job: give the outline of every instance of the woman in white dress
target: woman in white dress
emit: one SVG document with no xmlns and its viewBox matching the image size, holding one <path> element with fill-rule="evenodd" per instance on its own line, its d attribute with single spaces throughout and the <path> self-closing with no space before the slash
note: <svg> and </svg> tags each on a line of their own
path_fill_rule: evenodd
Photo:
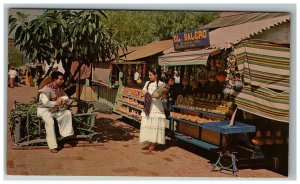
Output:
<svg viewBox="0 0 300 184">
<path fill-rule="evenodd" d="M 155 89 L 159 87 L 162 88 L 165 86 L 163 82 L 157 80 L 157 75 L 156 71 L 152 70 L 149 73 L 149 77 L 150 81 L 147 81 L 144 86 L 143 90 L 145 95 L 145 107 L 141 114 L 142 118 L 140 129 L 140 143 L 148 143 L 148 147 L 147 145 L 146 148 L 150 152 L 154 150 L 156 144 L 165 144 L 165 124 L 166 118 L 163 107 L 161 99 L 161 97 L 157 98 L 154 98 L 151 96 L 155 90 Z M 149 100 L 147 100 L 147 95 L 149 99 L 150 97 L 150 102 L 147 109 L 147 107 L 146 107 Z"/>
</svg>

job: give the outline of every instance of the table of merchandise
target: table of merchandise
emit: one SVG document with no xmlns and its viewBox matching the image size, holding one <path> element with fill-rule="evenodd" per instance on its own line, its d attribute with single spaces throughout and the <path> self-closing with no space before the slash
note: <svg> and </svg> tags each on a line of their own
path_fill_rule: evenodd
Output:
<svg viewBox="0 0 300 184">
<path fill-rule="evenodd" d="M 173 105 L 173 109 L 180 109 L 195 112 L 197 113 L 210 115 L 223 118 L 226 120 L 223 121 L 209 122 L 205 122 L 201 124 L 186 120 L 177 118 L 169 115 L 170 123 L 170 130 L 173 132 L 176 139 L 179 139 L 184 141 L 209 150 L 215 150 L 221 148 L 219 146 L 193 138 L 189 138 L 189 136 L 180 133 L 175 131 L 174 126 L 174 121 L 186 123 L 191 125 L 200 127 L 203 129 L 205 129 L 218 132 L 225 136 L 227 145 L 231 145 L 231 134 L 248 133 L 255 132 L 257 127 L 239 122 L 235 122 L 231 127 L 229 124 L 229 120 L 227 120 L 225 115 L 211 112 L 203 111 L 181 106 Z M 220 153 L 219 157 L 215 164 L 212 165 L 212 171 L 215 171 L 217 167 L 219 171 L 220 170 L 227 170 L 232 171 L 234 176 L 238 176 L 237 174 L 238 170 L 236 164 L 237 160 L 235 156 L 235 152 L 229 149 L 229 151 L 226 145 L 224 148 L 224 152 Z M 232 164 L 229 166 L 223 166 L 220 161 L 224 156 L 230 156 L 232 160 Z"/>
</svg>

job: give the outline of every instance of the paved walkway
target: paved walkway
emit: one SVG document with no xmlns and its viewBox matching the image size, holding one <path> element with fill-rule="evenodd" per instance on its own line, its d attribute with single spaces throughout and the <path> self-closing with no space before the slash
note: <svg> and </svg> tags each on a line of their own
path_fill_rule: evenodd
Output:
<svg viewBox="0 0 300 184">
<path fill-rule="evenodd" d="M 114 114 L 111 115 L 97 114 L 97 123 L 98 131 L 102 133 L 98 140 L 100 142 L 96 144 L 87 144 L 81 141 L 73 147 L 69 146 L 61 150 L 56 154 L 50 153 L 48 149 L 44 147 L 31 149 L 12 149 L 10 136 L 7 140 L 6 165 L 6 174 L 10 176 L 22 175 L 49 176 L 121 176 L 178 177 L 208 177 L 232 177 L 231 173 L 227 171 L 219 172 L 210 172 L 211 164 L 209 159 L 217 157 L 216 155 L 188 144 L 167 139 L 166 146 L 161 146 L 158 151 L 151 153 L 142 150 L 144 145 L 139 144 L 138 140 L 139 130 L 121 121 L 119 116 Z M 12 89 L 8 88 L 8 113 L 11 109 L 14 101 L 25 102 L 30 101 L 32 97 L 36 95 L 36 88 L 32 87 L 23 86 Z M 287 177 L 265 169 L 242 169 L 238 172 L 240 177 L 284 178 Z"/>
</svg>

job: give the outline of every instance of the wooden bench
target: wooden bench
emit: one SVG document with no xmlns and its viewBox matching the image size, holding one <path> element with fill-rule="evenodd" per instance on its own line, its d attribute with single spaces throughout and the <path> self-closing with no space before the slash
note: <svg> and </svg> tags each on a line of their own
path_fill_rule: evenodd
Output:
<svg viewBox="0 0 300 184">
<path fill-rule="evenodd" d="M 43 145 L 47 143 L 46 140 L 46 136 L 45 123 L 41 118 L 34 114 L 19 112 L 21 113 L 16 113 L 13 119 L 15 120 L 11 123 L 10 127 L 12 139 L 15 146 Z M 87 139 L 90 141 L 92 141 L 94 135 L 96 134 L 94 130 L 95 126 L 95 118 L 94 114 L 90 113 L 84 113 L 80 114 L 72 114 L 72 123 L 74 131 L 74 136 L 68 137 L 74 139 Z M 62 139 L 59 135 L 57 138 L 58 141 L 61 141 Z"/>
</svg>

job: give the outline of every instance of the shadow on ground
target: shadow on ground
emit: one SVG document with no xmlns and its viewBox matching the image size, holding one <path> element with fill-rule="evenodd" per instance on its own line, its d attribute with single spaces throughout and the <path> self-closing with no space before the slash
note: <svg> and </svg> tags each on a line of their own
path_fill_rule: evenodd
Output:
<svg viewBox="0 0 300 184">
<path fill-rule="evenodd" d="M 106 142 L 110 140 L 119 141 L 126 141 L 134 139 L 134 133 L 136 133 L 139 131 L 138 130 L 129 126 L 127 126 L 116 121 L 112 119 L 106 118 L 100 118 L 96 120 L 95 127 L 96 125 L 95 131 L 96 135 L 93 138 L 94 141 L 99 142 Z"/>
</svg>

